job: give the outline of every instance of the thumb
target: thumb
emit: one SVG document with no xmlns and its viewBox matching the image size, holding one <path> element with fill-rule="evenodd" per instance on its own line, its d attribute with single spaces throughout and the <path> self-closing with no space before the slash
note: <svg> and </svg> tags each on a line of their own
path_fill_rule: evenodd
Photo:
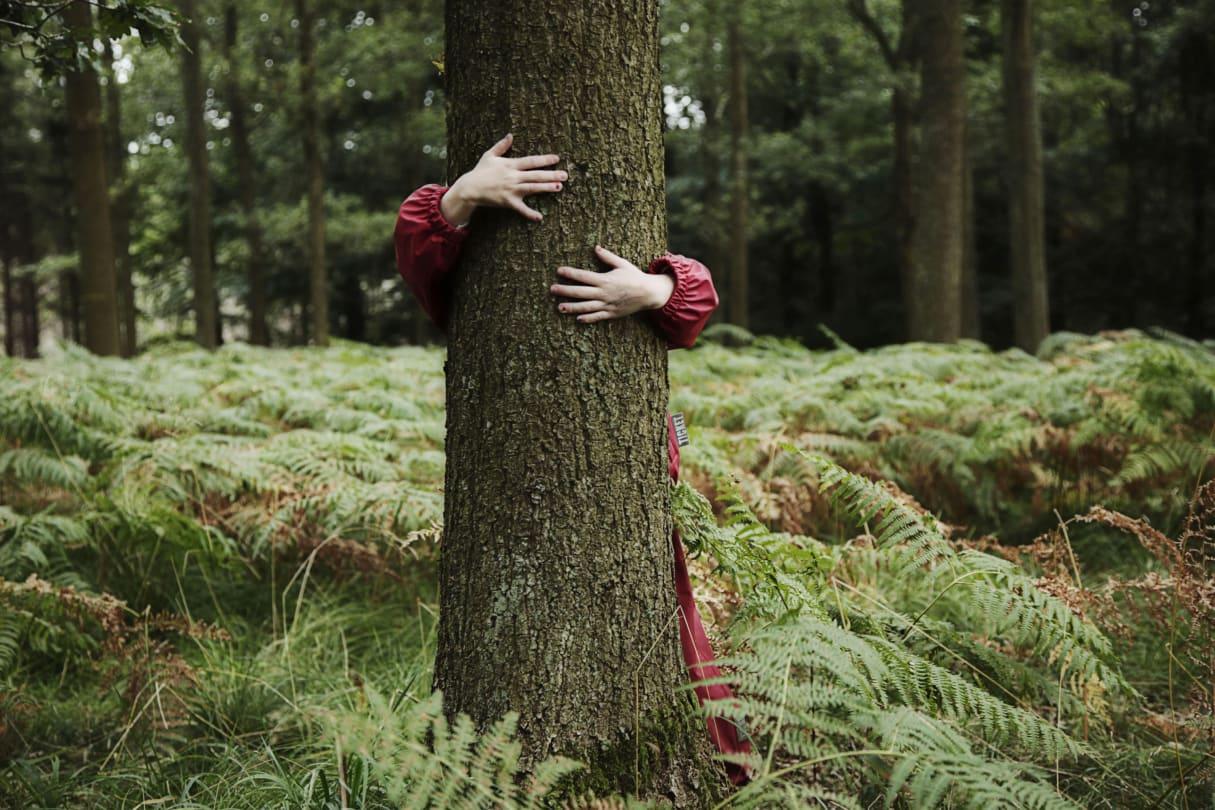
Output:
<svg viewBox="0 0 1215 810">
<path fill-rule="evenodd" d="M 503 156 L 509 150 L 513 140 L 513 135 L 508 133 L 491 147 L 488 152 L 496 156 Z"/>
</svg>

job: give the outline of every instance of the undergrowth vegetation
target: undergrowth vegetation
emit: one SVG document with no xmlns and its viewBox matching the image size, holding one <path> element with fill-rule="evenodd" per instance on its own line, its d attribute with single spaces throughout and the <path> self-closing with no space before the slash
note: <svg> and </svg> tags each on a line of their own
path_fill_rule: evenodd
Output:
<svg viewBox="0 0 1215 810">
<path fill-rule="evenodd" d="M 727 349 L 708 334 L 699 349 L 671 354 L 673 407 L 687 416 L 692 438 L 673 505 L 693 560 L 702 609 L 719 634 L 743 699 L 711 709 L 741 721 L 755 742 L 754 781 L 725 802 L 738 807 L 1212 807 L 1215 770 L 1215 353 L 1169 334 L 1054 335 L 1037 358 L 971 344 L 818 352 L 763 337 Z M 520 778 L 512 717 L 480 737 L 463 721 L 447 724 L 429 687 L 436 623 L 433 565 L 443 509 L 443 352 L 340 344 L 328 350 L 266 351 L 235 344 L 212 355 L 169 345 L 132 361 L 98 359 L 67 347 L 44 362 L 0 362 L 0 806 L 303 808 L 625 806 L 622 797 L 565 797 L 561 778 L 580 764 L 555 760 Z"/>
</svg>

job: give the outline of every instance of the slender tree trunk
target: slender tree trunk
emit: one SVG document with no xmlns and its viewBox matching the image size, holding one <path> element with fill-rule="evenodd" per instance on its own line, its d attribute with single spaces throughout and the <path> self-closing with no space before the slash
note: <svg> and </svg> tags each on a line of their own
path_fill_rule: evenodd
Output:
<svg viewBox="0 0 1215 810">
<path fill-rule="evenodd" d="M 120 350 L 117 303 L 115 292 L 115 269 L 102 124 L 102 105 L 97 73 L 88 68 L 70 72 L 66 75 L 66 94 L 70 131 L 73 182 L 77 209 L 78 238 L 82 272 L 86 348 L 98 355 L 117 355 Z M 85 0 L 76 0 L 62 11 L 65 24 L 76 32 L 76 38 L 87 38 L 93 27 L 92 6 Z"/>
<path fill-rule="evenodd" d="M 1191 230 L 1186 262 L 1188 266 L 1185 312 L 1186 331 L 1191 337 L 1200 338 L 1208 335 L 1209 325 L 1206 310 L 1211 278 L 1215 276 L 1215 268 L 1207 248 L 1209 138 L 1205 135 L 1210 131 L 1210 77 L 1215 74 L 1215 59 L 1210 50 L 1208 38 L 1196 30 L 1185 37 L 1178 48 L 1180 105 L 1189 130 L 1186 139 L 1185 160 L 1190 182 L 1190 218 Z"/>
<path fill-rule="evenodd" d="M 981 339 L 980 293 L 978 279 L 973 159 L 969 138 L 969 124 L 964 141 L 965 153 L 963 175 L 963 223 L 964 233 L 961 302 L 962 300 L 962 336 L 968 338 Z"/>
<path fill-rule="evenodd" d="M 1045 243 L 1044 192 L 1040 117 L 1035 82 L 1035 54 L 1033 42 L 1033 0 L 1001 0 L 1001 23 L 1003 31 L 1003 77 L 1010 230 L 1010 252 L 1016 345 L 1032 354 L 1049 332 L 1049 311 Z"/>
<path fill-rule="evenodd" d="M 37 358 L 40 354 L 40 333 L 38 287 L 36 280 L 31 275 L 24 275 L 18 281 L 19 296 L 22 316 L 21 340 L 22 344 L 22 356 L 26 358 Z"/>
<path fill-rule="evenodd" d="M 898 82 L 893 91 L 891 100 L 894 144 L 893 161 L 893 186 L 897 268 L 904 302 L 909 302 L 912 294 L 912 281 L 911 238 L 914 231 L 914 187 L 912 171 L 913 149 L 912 141 L 913 127 L 913 106 L 910 90 Z"/>
<path fill-rule="evenodd" d="M 193 273 L 194 309 L 197 342 L 205 348 L 215 349 L 219 342 L 219 332 L 216 314 L 216 298 L 212 265 L 210 187 L 204 116 L 204 86 L 201 63 L 201 39 L 196 17 L 196 0 L 180 0 L 180 10 L 185 18 L 181 31 L 185 46 L 182 50 L 182 75 L 187 116 L 186 129 L 186 150 L 189 162 L 190 200 L 189 235 L 191 268 Z"/>
<path fill-rule="evenodd" d="M 114 66 L 115 52 L 112 40 L 107 47 L 107 83 L 105 92 L 106 110 L 107 169 L 111 187 L 111 214 L 115 255 L 116 291 L 119 313 L 120 344 L 123 356 L 133 357 L 137 349 L 137 314 L 135 305 L 130 254 L 130 204 L 131 190 L 128 186 L 125 173 L 126 159 L 126 145 L 122 135 L 120 90 Z"/>
<path fill-rule="evenodd" d="M 242 78 L 242 68 L 238 54 L 239 6 L 230 2 L 225 9 L 225 41 L 224 54 L 227 64 L 227 92 L 231 113 L 232 139 L 235 153 L 240 196 L 249 261 L 247 275 L 249 290 L 249 342 L 255 345 L 269 346 L 265 273 L 265 258 L 261 229 L 256 206 L 256 173 L 250 141 Z"/>
<path fill-rule="evenodd" d="M 718 57 L 714 46 L 718 38 L 706 30 L 705 45 L 703 53 L 704 63 L 702 67 L 705 84 L 702 101 L 705 118 L 699 143 L 701 169 L 704 179 L 702 231 L 706 249 L 703 259 L 707 266 L 715 271 L 724 271 L 728 266 L 725 259 L 726 251 L 722 238 L 723 229 L 723 194 L 721 178 L 722 171 L 720 141 L 721 123 L 720 106 L 723 93 L 719 82 L 714 79 Z M 706 0 L 704 11 L 708 19 L 718 19 L 720 9 L 718 0 Z"/>
<path fill-rule="evenodd" d="M 320 147 L 321 131 L 315 85 L 316 70 L 314 48 L 315 0 L 295 0 L 296 13 L 299 20 L 299 55 L 301 71 L 301 112 L 304 155 L 308 180 L 308 231 L 310 304 L 312 323 L 312 340 L 315 345 L 328 346 L 329 334 L 328 296 L 325 257 L 324 176 Z"/>
<path fill-rule="evenodd" d="M 546 218 L 537 225 L 499 208 L 476 211 L 453 282 L 447 369 L 447 469 L 436 677 L 448 714 L 468 713 L 480 729 L 517 710 L 525 764 L 554 753 L 582 757 L 591 767 L 581 778 L 589 788 L 670 797 L 677 805 L 697 806 L 718 784 L 681 664 L 676 630 L 664 408 L 668 398 L 664 344 L 641 317 L 584 325 L 558 313 L 548 289 L 560 264 L 593 268 L 593 245 L 601 243 L 642 266 L 666 247 L 657 3 L 646 0 L 604 0 L 580 5 L 557 0 L 484 4 L 475 0 L 449 0 L 446 4 L 449 178 L 469 170 L 487 147 L 508 131 L 515 134 L 514 155 L 556 152 L 571 178 L 561 195 L 532 198 Z"/>
<path fill-rule="evenodd" d="M 4 296 L 3 300 L 4 314 L 4 343 L 6 355 L 12 357 L 16 356 L 16 301 L 12 268 L 14 261 L 11 255 L 7 253 L 3 257 L 3 276 Z"/>
<path fill-rule="evenodd" d="M 728 309 L 730 323 L 749 329 L 748 256 L 748 201 L 749 187 L 747 169 L 746 139 L 748 128 L 748 105 L 746 81 L 745 48 L 742 38 L 740 18 L 743 0 L 736 0 L 729 5 L 727 28 L 727 41 L 730 87 L 729 97 L 731 194 L 729 241 L 730 259 Z"/>
<path fill-rule="evenodd" d="M 962 334 L 961 303 L 963 252 L 965 81 L 961 0 L 924 0 L 918 6 L 917 21 L 922 83 L 920 105 L 921 141 L 914 169 L 916 191 L 915 222 L 911 240 L 911 289 L 907 303 L 910 339 L 946 342 L 957 340 Z"/>
</svg>

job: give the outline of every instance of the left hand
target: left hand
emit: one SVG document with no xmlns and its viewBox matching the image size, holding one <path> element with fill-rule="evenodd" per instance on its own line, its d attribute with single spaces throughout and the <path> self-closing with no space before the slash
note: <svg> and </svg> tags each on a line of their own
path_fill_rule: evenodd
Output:
<svg viewBox="0 0 1215 810">
<path fill-rule="evenodd" d="M 674 289 L 674 279 L 666 273 L 646 273 L 630 262 L 600 246 L 596 246 L 596 255 L 612 269 L 600 272 L 564 266 L 556 268 L 559 275 L 578 284 L 553 284 L 550 289 L 553 295 L 576 300 L 559 303 L 559 312 L 575 315 L 578 322 L 589 323 L 628 316 L 642 310 L 659 309 L 667 303 Z"/>
</svg>

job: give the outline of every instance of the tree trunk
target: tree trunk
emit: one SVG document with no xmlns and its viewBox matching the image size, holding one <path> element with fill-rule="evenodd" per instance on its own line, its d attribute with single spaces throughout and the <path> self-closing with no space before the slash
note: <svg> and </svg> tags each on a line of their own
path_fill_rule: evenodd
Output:
<svg viewBox="0 0 1215 810">
<path fill-rule="evenodd" d="M 1001 22 L 1003 33 L 1003 78 L 1010 230 L 1010 252 L 1016 345 L 1032 354 L 1049 332 L 1049 308 L 1045 251 L 1044 192 L 1040 117 L 1035 82 L 1035 55 L 1033 41 L 1033 0 L 1001 0 Z"/>
<path fill-rule="evenodd" d="M 186 131 L 186 150 L 189 162 L 190 202 L 189 237 L 194 297 L 193 305 L 196 325 L 196 340 L 204 348 L 215 349 L 219 341 L 211 245 L 210 187 L 204 116 L 204 87 L 201 65 L 201 39 L 197 23 L 195 0 L 180 0 L 180 7 L 184 20 L 181 31 L 185 46 L 182 50 L 182 75 L 187 116 Z"/>
<path fill-rule="evenodd" d="M 748 118 L 744 47 L 741 30 L 741 0 L 730 4 L 727 26 L 727 43 L 730 87 L 729 96 L 731 194 L 729 241 L 730 256 L 728 310 L 729 322 L 749 329 L 748 267 L 747 232 L 749 186 L 747 172 L 746 135 L 748 128 Z"/>
<path fill-rule="evenodd" d="M 36 280 L 28 274 L 21 277 L 18 281 L 18 286 L 21 314 L 22 327 L 21 332 L 22 356 L 26 358 L 38 358 L 40 353 L 40 334 L 38 288 Z"/>
<path fill-rule="evenodd" d="M 231 113 L 232 139 L 236 158 L 241 208 L 244 216 L 245 234 L 248 252 L 249 318 L 249 342 L 255 345 L 269 345 L 266 305 L 265 260 L 261 229 L 256 206 L 256 174 L 250 140 L 238 51 L 239 10 L 237 4 L 229 3 L 225 9 L 225 43 L 224 54 L 227 64 L 227 92 Z"/>
<path fill-rule="evenodd" d="M 315 73 L 314 34 L 315 16 L 313 3 L 309 0 L 295 0 L 296 13 L 299 20 L 299 44 L 302 135 L 308 184 L 308 227 L 310 304 L 312 323 L 312 342 L 318 346 L 328 346 L 329 334 L 328 299 L 325 259 L 324 175 L 320 146 L 321 133 L 315 86 Z"/>
<path fill-rule="evenodd" d="M 695 806 L 718 788 L 702 720 L 697 718 L 678 649 L 666 456 L 666 348 L 642 317 L 584 325 L 558 313 L 548 289 L 560 264 L 593 268 L 593 245 L 601 244 L 642 265 L 665 250 L 666 237 L 657 4 L 644 0 L 605 0 L 581 5 L 555 0 L 485 4 L 474 0 L 448 0 L 446 8 L 449 178 L 464 173 L 507 130 L 515 134 L 514 155 L 556 152 L 571 178 L 561 195 L 532 198 L 546 218 L 535 225 L 502 208 L 477 210 L 453 281 L 447 368 L 447 455 L 444 539 L 440 565 L 441 609 L 435 680 L 448 714 L 468 713 L 482 729 L 509 711 L 517 711 L 525 764 L 559 752 L 591 763 L 581 778 L 589 788 L 670 797 L 677 805 Z"/>
<path fill-rule="evenodd" d="M 963 252 L 965 77 L 961 0 L 924 0 L 917 9 L 917 31 L 922 81 L 920 105 L 921 140 L 914 169 L 916 193 L 915 222 L 911 238 L 911 283 L 907 302 L 909 335 L 912 340 L 947 342 L 959 339 L 962 331 L 961 303 Z"/>
<path fill-rule="evenodd" d="M 718 56 L 714 48 L 717 38 L 711 31 L 706 31 L 702 73 L 704 85 L 702 102 L 705 118 L 699 141 L 699 156 L 704 182 L 702 205 L 701 232 L 705 245 L 704 263 L 713 270 L 725 269 L 728 265 L 725 260 L 726 250 L 723 244 L 723 196 L 720 139 L 721 123 L 720 106 L 723 93 L 720 82 L 715 78 Z M 704 11 L 708 19 L 717 19 L 720 11 L 718 0 L 706 0 Z"/>
<path fill-rule="evenodd" d="M 137 349 L 137 326 L 130 254 L 130 202 L 131 192 L 125 176 L 126 144 L 122 135 L 120 91 L 114 66 L 115 53 L 112 40 L 107 47 L 106 124 L 107 154 L 109 159 L 107 165 L 111 187 L 111 212 L 115 258 L 116 292 L 119 314 L 119 329 L 122 355 L 128 357 L 134 356 Z"/>
<path fill-rule="evenodd" d="M 83 294 L 86 348 L 98 355 L 117 355 L 120 350 L 117 303 L 115 291 L 115 269 L 102 124 L 101 94 L 97 73 L 90 68 L 69 72 L 66 77 L 66 99 L 70 130 L 73 182 L 77 212 L 78 239 L 83 279 Z M 85 0 L 76 0 L 62 11 L 65 25 L 73 30 L 75 39 L 89 39 L 93 27 L 92 6 Z"/>
<path fill-rule="evenodd" d="M 909 303 L 912 292 L 912 281 L 911 238 L 914 231 L 914 186 L 912 172 L 913 149 L 912 145 L 913 123 L 913 104 L 910 90 L 897 78 L 891 99 L 893 131 L 893 183 L 896 261 L 903 300 Z"/>
<path fill-rule="evenodd" d="M 6 255 L 2 256 L 3 268 L 3 281 L 4 291 L 3 295 L 4 321 L 4 343 L 6 356 L 16 357 L 16 300 L 12 270 L 14 259 L 6 250 Z"/>
<path fill-rule="evenodd" d="M 981 318 L 977 258 L 975 197 L 974 192 L 972 151 L 969 141 L 969 125 L 967 125 L 964 141 L 965 155 L 963 165 L 963 226 L 964 230 L 961 303 L 962 309 L 961 320 L 962 337 L 981 340 Z"/>
</svg>

